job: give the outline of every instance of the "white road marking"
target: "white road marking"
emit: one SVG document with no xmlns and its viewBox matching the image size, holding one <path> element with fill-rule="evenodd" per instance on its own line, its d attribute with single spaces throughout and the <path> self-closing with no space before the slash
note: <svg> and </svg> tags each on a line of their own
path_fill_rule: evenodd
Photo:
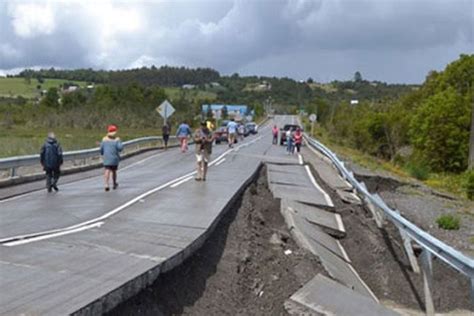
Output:
<svg viewBox="0 0 474 316">
<path fill-rule="evenodd" d="M 16 236 L 0 239 L 0 244 L 13 246 L 27 243 L 27 240 L 32 240 L 29 242 L 51 238 L 75 232 L 81 231 L 80 229 L 84 227 L 93 227 L 90 225 L 98 224 L 97 221 L 102 221 L 138 202 L 143 201 L 144 198 L 163 189 L 195 175 L 197 171 L 193 171 L 148 191 L 136 197 L 99 217 L 77 224 L 62 228 Z M 235 149 L 229 149 L 208 164 L 211 166 L 233 151 Z M 261 136 L 246 144 L 250 145 L 262 138 Z M 24 243 L 17 243 L 18 239 L 23 239 Z M 238 148 L 244 144 L 237 146 Z M 145 159 L 151 158 L 149 157 Z"/>
<path fill-rule="evenodd" d="M 161 152 L 159 153 L 151 156 L 131 164 L 125 167 L 119 169 L 121 172 L 141 164 L 147 161 L 157 157 L 163 154 L 165 152 Z M 37 190 L 18 195 L 13 197 L 0 200 L 0 204 L 7 202 L 13 201 L 19 199 L 36 193 L 41 190 Z M 87 181 L 93 178 L 99 177 L 103 177 L 101 176 L 93 176 L 89 177 L 86 177 L 86 178 L 75 181 L 69 182 L 61 185 L 62 188 L 65 187 L 85 181 Z"/>
<path fill-rule="evenodd" d="M 174 188 L 192 179 L 192 177 L 188 177 L 171 185 L 170 184 L 170 188 Z"/>
<path fill-rule="evenodd" d="M 367 285 L 361 278 L 357 272 L 353 267 L 351 264 L 348 264 L 349 267 L 354 274 L 360 281 L 361 283 L 366 289 L 376 302 L 379 303 L 379 300 Z"/>
<path fill-rule="evenodd" d="M 327 203 L 330 207 L 334 207 L 334 205 L 330 197 L 319 185 L 316 181 L 313 175 L 310 170 L 309 166 L 307 165 L 306 164 L 305 168 L 310 179 L 313 184 L 323 195 L 324 196 Z"/>
<path fill-rule="evenodd" d="M 94 228 L 98 228 L 104 224 L 104 222 L 99 222 L 90 225 L 84 226 L 71 230 L 60 232 L 54 234 L 39 236 L 32 238 L 20 240 L 17 240 L 5 243 L 2 245 L 12 247 L 10 246 L 15 246 L 29 243 L 42 240 L 60 236 L 66 235 L 83 231 Z"/>
<path fill-rule="evenodd" d="M 337 239 L 336 242 L 345 260 L 349 263 L 351 262 L 351 261 L 342 245 L 341 244 Z"/>
<path fill-rule="evenodd" d="M 340 214 L 335 213 L 337 214 L 335 214 L 337 225 L 338 225 L 338 229 L 343 232 L 345 232 L 345 229 Z"/>
<path fill-rule="evenodd" d="M 298 158 L 300 166 L 301 165 L 303 165 L 303 159 L 301 155 L 301 154 L 298 153 Z"/>
<path fill-rule="evenodd" d="M 225 162 L 226 159 L 224 157 L 223 159 L 216 163 L 215 166 L 218 166 L 224 162 Z"/>
</svg>

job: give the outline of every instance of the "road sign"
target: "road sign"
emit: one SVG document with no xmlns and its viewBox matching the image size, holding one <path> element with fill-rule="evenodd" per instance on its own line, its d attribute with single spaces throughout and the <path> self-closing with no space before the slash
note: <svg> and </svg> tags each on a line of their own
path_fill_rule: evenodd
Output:
<svg viewBox="0 0 474 316">
<path fill-rule="evenodd" d="M 317 115 L 316 114 L 312 114 L 309 116 L 309 119 L 311 122 L 315 122 L 317 119 Z"/>
<path fill-rule="evenodd" d="M 167 118 L 171 116 L 175 111 L 174 107 L 167 101 L 169 100 L 166 100 L 162 102 L 159 107 L 156 108 L 156 110 L 164 119 L 166 123 Z"/>
</svg>

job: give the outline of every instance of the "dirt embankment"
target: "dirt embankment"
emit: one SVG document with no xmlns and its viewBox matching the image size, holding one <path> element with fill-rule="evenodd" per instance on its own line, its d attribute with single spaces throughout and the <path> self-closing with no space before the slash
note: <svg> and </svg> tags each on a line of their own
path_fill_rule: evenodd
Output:
<svg viewBox="0 0 474 316">
<path fill-rule="evenodd" d="M 323 183 L 316 170 L 313 170 L 318 182 L 323 184 L 324 190 L 329 193 L 334 202 L 336 210 L 341 214 L 348 235 L 341 242 L 352 261 L 354 267 L 362 278 L 382 302 L 410 308 L 416 310 L 424 310 L 424 296 L 422 275 L 412 272 L 398 229 L 392 223 L 388 222 L 383 229 L 378 229 L 375 222 L 372 218 L 371 213 L 361 206 L 343 203 L 334 190 Z M 434 258 L 433 263 L 433 298 L 436 311 L 441 312 L 460 310 L 468 311 L 473 308 L 470 302 L 470 287 L 468 278 Z M 385 183 L 382 177 L 376 177 L 372 183 L 368 178 L 364 179 L 369 189 L 385 192 L 395 190 L 403 185 L 389 178 Z"/>
<path fill-rule="evenodd" d="M 317 259 L 309 253 L 299 248 L 291 238 L 280 212 L 280 202 L 273 197 L 267 186 L 266 172 L 264 167 L 257 181 L 246 190 L 240 202 L 225 215 L 212 235 L 200 250 L 181 265 L 171 271 L 160 276 L 153 285 L 111 311 L 109 315 L 174 315 L 178 314 L 193 315 L 286 315 L 284 301 L 318 273 L 325 273 Z M 284 250 L 291 250 L 291 254 L 285 256 Z"/>
</svg>

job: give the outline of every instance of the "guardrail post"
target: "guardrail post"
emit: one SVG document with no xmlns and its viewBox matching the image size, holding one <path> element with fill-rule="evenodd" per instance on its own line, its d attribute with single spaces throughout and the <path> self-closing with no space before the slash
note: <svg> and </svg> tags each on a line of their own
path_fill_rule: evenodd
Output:
<svg viewBox="0 0 474 316">
<path fill-rule="evenodd" d="M 12 167 L 10 173 L 10 178 L 12 178 L 16 177 L 16 168 L 14 167 Z"/>
<path fill-rule="evenodd" d="M 404 230 L 400 229 L 399 230 L 400 234 L 403 241 L 404 249 L 405 247 L 405 252 L 408 258 L 413 271 L 418 274 L 420 273 L 420 267 L 419 267 L 417 259 L 413 250 L 412 243 L 411 239 Z"/>
<path fill-rule="evenodd" d="M 427 315 L 431 316 L 435 314 L 434 305 L 431 292 L 432 290 L 432 257 L 431 253 L 427 250 L 423 249 L 421 256 L 421 264 L 422 268 L 424 285 L 425 303 L 425 310 Z"/>
<path fill-rule="evenodd" d="M 378 228 L 382 228 L 384 223 L 384 219 L 380 212 L 377 209 L 369 199 L 360 192 L 363 200 L 369 210 L 372 214 L 372 215 L 376 222 Z M 359 184 L 366 190 L 367 190 L 367 188 L 364 182 L 360 182 Z"/>
</svg>

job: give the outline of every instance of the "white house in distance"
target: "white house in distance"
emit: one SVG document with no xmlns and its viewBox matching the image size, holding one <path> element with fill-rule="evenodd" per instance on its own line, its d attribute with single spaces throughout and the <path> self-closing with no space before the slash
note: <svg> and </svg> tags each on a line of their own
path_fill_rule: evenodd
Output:
<svg viewBox="0 0 474 316">
<path fill-rule="evenodd" d="M 355 105 L 359 104 L 359 101 L 355 99 L 351 100 L 350 103 L 351 105 Z"/>
<path fill-rule="evenodd" d="M 194 89 L 195 87 L 195 85 L 189 84 L 184 84 L 183 86 L 182 84 L 182 89 Z"/>
</svg>

